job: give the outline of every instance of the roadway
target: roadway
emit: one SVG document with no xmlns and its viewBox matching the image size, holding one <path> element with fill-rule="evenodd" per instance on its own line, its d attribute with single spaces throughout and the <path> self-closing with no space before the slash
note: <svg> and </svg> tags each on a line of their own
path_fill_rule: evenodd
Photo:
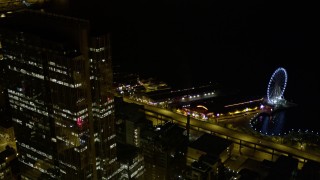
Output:
<svg viewBox="0 0 320 180">
<path fill-rule="evenodd" d="M 197 128 L 199 130 L 210 131 L 211 133 L 215 133 L 226 136 L 230 139 L 236 141 L 240 141 L 236 143 L 240 143 L 248 143 L 252 144 L 256 146 L 265 147 L 267 152 L 267 149 L 273 149 L 273 153 L 275 151 L 282 153 L 287 153 L 293 156 L 301 158 L 305 160 L 312 160 L 320 162 L 320 156 L 315 154 L 314 154 L 281 144 L 279 144 L 269 141 L 262 139 L 258 137 L 237 131 L 223 127 L 219 125 L 200 120 L 190 117 L 190 127 Z M 181 114 L 176 113 L 166 109 L 153 106 L 138 102 L 124 97 L 124 101 L 137 104 L 144 105 L 145 110 L 150 112 L 154 112 L 171 118 L 174 122 L 183 126 L 186 127 L 187 117 Z M 254 116 L 254 112 L 246 116 L 247 118 L 251 118 Z"/>
</svg>

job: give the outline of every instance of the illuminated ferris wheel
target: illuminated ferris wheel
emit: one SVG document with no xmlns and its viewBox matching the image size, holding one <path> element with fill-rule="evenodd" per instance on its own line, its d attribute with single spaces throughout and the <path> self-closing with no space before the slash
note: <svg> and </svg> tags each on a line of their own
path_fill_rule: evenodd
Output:
<svg viewBox="0 0 320 180">
<path fill-rule="evenodd" d="M 276 105 L 282 102 L 283 98 L 283 96 L 287 83 L 287 73 L 285 69 L 280 67 L 281 68 L 276 69 L 276 70 L 272 75 L 268 84 L 267 93 L 268 103 L 275 105 Z"/>
</svg>

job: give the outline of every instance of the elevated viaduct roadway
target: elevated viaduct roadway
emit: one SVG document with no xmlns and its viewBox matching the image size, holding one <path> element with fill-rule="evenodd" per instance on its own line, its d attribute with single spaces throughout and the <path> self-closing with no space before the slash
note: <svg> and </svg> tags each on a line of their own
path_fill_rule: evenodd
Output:
<svg viewBox="0 0 320 180">
<path fill-rule="evenodd" d="M 265 140 L 255 136 L 230 129 L 221 126 L 216 124 L 203 121 L 190 117 L 190 129 L 196 130 L 219 135 L 236 143 L 240 145 L 240 152 L 241 150 L 241 146 L 250 147 L 257 151 L 261 151 L 269 153 L 273 156 L 282 154 L 286 155 L 290 155 L 295 158 L 299 159 L 300 162 L 304 162 L 307 160 L 311 160 L 315 161 L 320 162 L 320 155 L 301 150 L 281 144 L 276 143 L 271 141 Z M 146 116 L 149 120 L 164 121 L 171 121 L 185 127 L 187 122 L 187 117 L 181 114 L 176 113 L 171 111 L 167 109 L 157 107 L 138 102 L 124 97 L 124 101 L 137 104 L 144 105 Z M 246 116 L 248 118 L 252 118 L 255 114 L 251 113 Z"/>
</svg>

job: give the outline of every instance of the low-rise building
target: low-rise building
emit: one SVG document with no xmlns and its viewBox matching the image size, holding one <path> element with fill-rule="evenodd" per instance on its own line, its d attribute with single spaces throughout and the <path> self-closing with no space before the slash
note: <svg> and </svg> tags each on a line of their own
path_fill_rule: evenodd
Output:
<svg viewBox="0 0 320 180">
<path fill-rule="evenodd" d="M 185 168 L 185 156 L 187 145 L 187 138 L 184 134 L 185 129 L 184 129 L 173 123 L 168 122 L 163 125 L 152 128 L 142 131 L 141 137 L 142 137 L 141 141 L 142 145 L 141 147 L 144 157 L 145 161 L 146 171 L 145 176 L 149 179 L 176 179 L 182 175 Z"/>
<path fill-rule="evenodd" d="M 186 161 L 189 171 L 186 176 L 192 179 L 202 180 L 204 179 L 209 180 L 219 176 L 219 173 L 222 173 L 223 169 L 224 169 L 223 162 L 230 157 L 233 146 L 233 142 L 229 140 L 221 138 L 220 137 L 205 133 L 197 139 L 189 144 L 187 154 Z"/>
<path fill-rule="evenodd" d="M 17 157 L 17 153 L 15 149 L 9 146 L 7 146 L 5 150 L 0 153 L 0 179 L 18 179 L 19 177 L 19 170 Z"/>
</svg>

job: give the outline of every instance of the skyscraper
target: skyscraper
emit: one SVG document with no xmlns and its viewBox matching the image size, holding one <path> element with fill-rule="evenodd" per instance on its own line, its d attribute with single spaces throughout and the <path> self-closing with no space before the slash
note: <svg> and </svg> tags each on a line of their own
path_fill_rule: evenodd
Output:
<svg viewBox="0 0 320 180">
<path fill-rule="evenodd" d="M 117 173 L 116 148 L 114 124 L 114 105 L 112 89 L 112 74 L 109 36 L 104 33 L 98 34 L 93 32 L 90 21 L 76 18 L 37 11 L 26 10 L 14 13 L 0 20 L 0 39 L 2 47 L 3 59 L 8 63 L 6 77 L 8 84 L 8 93 L 14 126 L 21 170 L 22 179 L 113 179 Z"/>
</svg>

